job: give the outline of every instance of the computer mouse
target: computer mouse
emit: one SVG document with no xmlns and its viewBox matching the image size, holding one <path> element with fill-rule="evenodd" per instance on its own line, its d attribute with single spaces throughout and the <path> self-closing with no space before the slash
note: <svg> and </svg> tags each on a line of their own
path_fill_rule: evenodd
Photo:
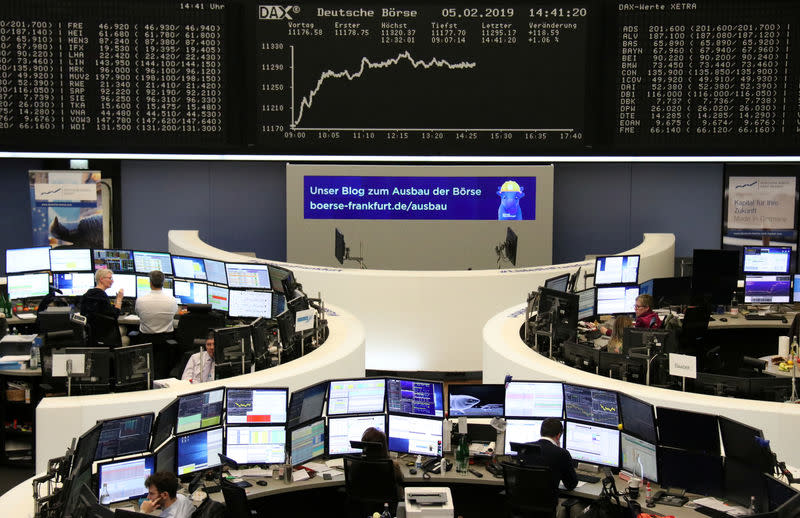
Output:
<svg viewBox="0 0 800 518">
<path fill-rule="evenodd" d="M 781 319 L 783 323 L 788 323 L 787 319 L 784 317 Z"/>
<path fill-rule="evenodd" d="M 417 470 L 414 468 L 410 468 L 409 471 L 409 473 L 413 475 L 416 474 L 417 474 Z"/>
<path fill-rule="evenodd" d="M 268 482 L 264 480 L 260 480 L 255 483 L 260 486 L 267 486 L 268 484 Z"/>
<path fill-rule="evenodd" d="M 722 317 L 724 318 L 719 318 L 719 321 L 723 322 L 727 322 L 728 320 L 729 319 Z"/>
</svg>

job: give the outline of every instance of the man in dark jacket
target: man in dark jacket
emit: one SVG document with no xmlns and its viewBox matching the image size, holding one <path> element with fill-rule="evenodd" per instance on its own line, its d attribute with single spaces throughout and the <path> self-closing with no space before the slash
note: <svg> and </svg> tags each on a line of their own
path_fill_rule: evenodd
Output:
<svg viewBox="0 0 800 518">
<path fill-rule="evenodd" d="M 542 423 L 540 432 L 541 440 L 531 443 L 540 447 L 541 453 L 526 457 L 526 463 L 536 465 L 549 467 L 553 475 L 555 490 L 561 481 L 567 490 L 572 490 L 577 486 L 578 480 L 570 453 L 560 446 L 563 433 L 563 424 L 558 418 L 547 418 Z"/>
</svg>

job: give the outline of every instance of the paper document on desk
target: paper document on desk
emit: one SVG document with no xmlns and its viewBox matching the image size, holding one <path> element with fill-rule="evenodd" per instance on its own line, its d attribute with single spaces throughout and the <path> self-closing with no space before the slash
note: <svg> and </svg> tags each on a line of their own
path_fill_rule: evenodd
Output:
<svg viewBox="0 0 800 518">
<path fill-rule="evenodd" d="M 579 488 L 587 484 L 587 482 L 581 481 L 579 481 L 576 487 L 577 488 Z M 562 490 L 566 490 L 566 488 L 563 483 L 564 482 L 559 482 L 559 489 Z"/>
<path fill-rule="evenodd" d="M 0 339 L 0 343 L 24 343 L 31 342 L 39 335 L 35 334 L 20 334 L 16 335 L 6 335 Z"/>
<path fill-rule="evenodd" d="M 324 463 L 308 462 L 303 464 L 303 468 L 304 467 L 317 472 L 320 473 L 335 470 Z"/>
<path fill-rule="evenodd" d="M 749 509 L 741 506 L 728 504 L 713 497 L 706 497 L 693 500 L 692 503 L 695 504 L 718 511 L 723 512 L 731 516 L 737 517 L 742 516 L 746 516 L 750 514 Z"/>
<path fill-rule="evenodd" d="M 308 471 L 307 471 L 303 469 L 299 469 L 299 470 L 293 472 L 292 479 L 295 482 L 305 480 L 310 478 Z"/>
<path fill-rule="evenodd" d="M 22 320 L 32 320 L 36 319 L 36 314 L 32 313 L 21 313 L 14 315 L 18 318 Z"/>
<path fill-rule="evenodd" d="M 247 469 L 229 469 L 230 475 L 236 477 L 243 477 L 247 476 L 256 477 L 272 477 L 272 469 L 252 468 Z"/>
<path fill-rule="evenodd" d="M 0 356 L 0 363 L 4 363 L 23 362 L 29 361 L 31 357 L 30 355 L 8 355 L 4 356 Z"/>
<path fill-rule="evenodd" d="M 332 459 L 325 462 L 326 465 L 331 468 L 336 468 L 343 469 L 344 465 L 343 458 L 339 457 L 341 458 Z"/>
</svg>

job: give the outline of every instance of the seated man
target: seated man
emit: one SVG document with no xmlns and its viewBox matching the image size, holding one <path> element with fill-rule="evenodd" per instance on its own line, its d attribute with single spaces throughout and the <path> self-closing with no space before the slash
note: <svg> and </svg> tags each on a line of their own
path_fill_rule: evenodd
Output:
<svg viewBox="0 0 800 518">
<path fill-rule="evenodd" d="M 180 483 L 176 475 L 170 472 L 157 472 L 147 478 L 144 485 L 149 489 L 147 499 L 142 502 L 140 510 L 144 513 L 165 518 L 190 518 L 195 509 L 194 505 L 186 496 L 177 493 Z"/>
<path fill-rule="evenodd" d="M 557 418 L 547 418 L 542 423 L 540 431 L 541 439 L 533 443 L 541 448 L 541 454 L 527 456 L 526 463 L 534 465 L 549 467 L 553 475 L 554 490 L 558 488 L 559 482 L 562 482 L 567 490 L 572 490 L 577 486 L 578 482 L 577 476 L 570 453 L 560 446 L 563 429 L 562 421 Z"/>
<path fill-rule="evenodd" d="M 188 361 L 181 378 L 183 380 L 188 380 L 193 383 L 200 383 L 214 380 L 215 376 L 215 362 L 214 358 L 215 342 L 213 330 L 206 337 L 205 351 L 199 352 L 192 355 Z"/>
<path fill-rule="evenodd" d="M 135 312 L 140 318 L 139 328 L 140 332 L 139 343 L 149 343 L 153 345 L 155 379 L 162 379 L 167 377 L 170 370 L 178 360 L 176 350 L 170 348 L 166 340 L 172 338 L 174 327 L 173 321 L 178 310 L 177 300 L 163 291 L 164 275 L 160 270 L 154 270 L 149 273 L 150 292 L 137 298 L 135 305 Z"/>
</svg>

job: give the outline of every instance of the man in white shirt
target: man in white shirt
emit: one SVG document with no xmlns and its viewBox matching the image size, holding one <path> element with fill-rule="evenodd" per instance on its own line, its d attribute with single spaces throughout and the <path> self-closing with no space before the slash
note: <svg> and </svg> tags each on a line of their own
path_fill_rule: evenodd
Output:
<svg viewBox="0 0 800 518">
<path fill-rule="evenodd" d="M 180 483 L 176 475 L 170 472 L 158 472 L 146 478 L 145 485 L 148 489 L 147 499 L 142 502 L 140 512 L 164 518 L 190 518 L 195 509 L 191 501 L 186 496 L 176 493 Z"/>
<path fill-rule="evenodd" d="M 214 335 L 213 331 L 208 334 L 205 345 L 205 351 L 199 352 L 192 355 L 189 359 L 185 368 L 181 379 L 190 381 L 193 383 L 200 383 L 214 380 L 215 374 L 215 363 L 214 356 L 215 344 Z"/>
<path fill-rule="evenodd" d="M 135 306 L 135 312 L 139 317 L 140 343 L 153 343 L 155 379 L 162 379 L 168 376 L 169 371 L 177 360 L 175 351 L 165 341 L 171 338 L 174 327 L 173 321 L 178 310 L 177 300 L 167 293 L 163 291 L 164 275 L 161 271 L 155 270 L 149 272 L 150 292 L 137 298 Z"/>
</svg>

